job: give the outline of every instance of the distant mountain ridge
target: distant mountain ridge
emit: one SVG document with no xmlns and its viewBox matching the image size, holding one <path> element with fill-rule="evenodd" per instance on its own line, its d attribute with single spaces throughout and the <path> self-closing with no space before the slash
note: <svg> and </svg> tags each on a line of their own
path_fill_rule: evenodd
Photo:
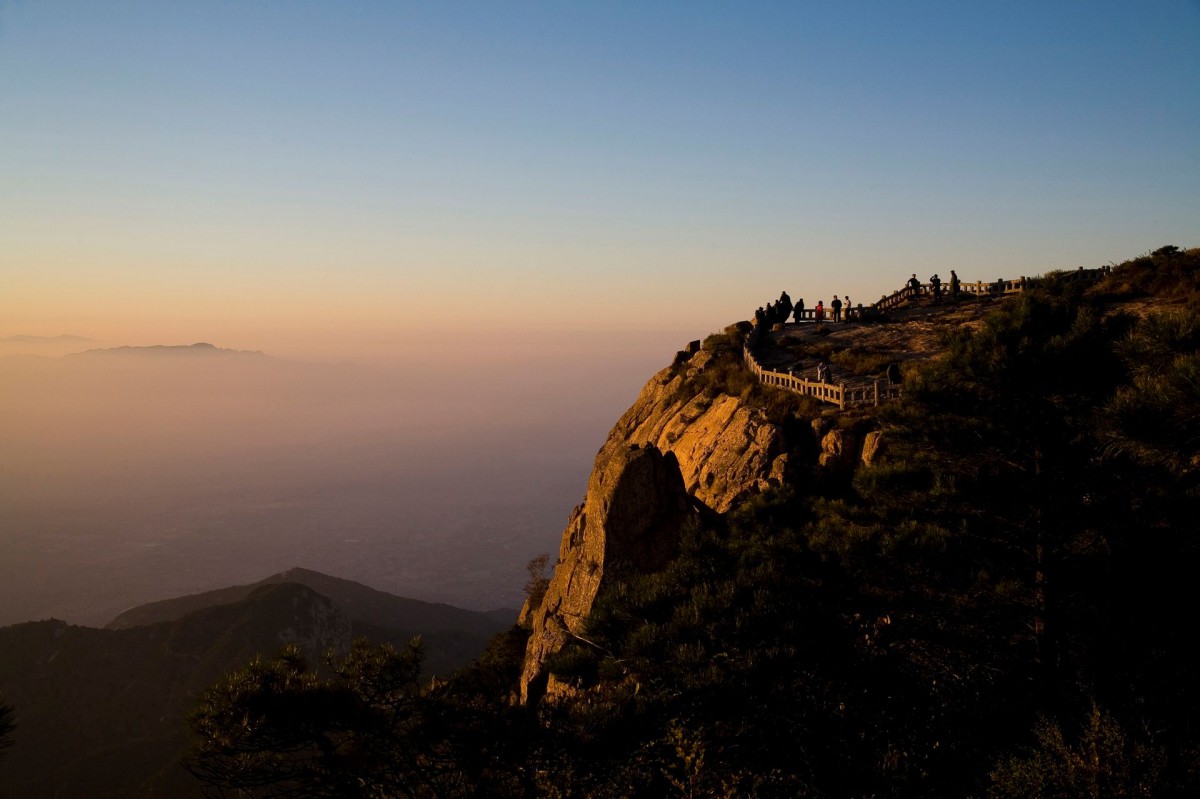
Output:
<svg viewBox="0 0 1200 799">
<path fill-rule="evenodd" d="M 55 619 L 0 627 L 0 694 L 18 710 L 13 752 L 0 769 L 0 796 L 118 797 L 137 796 L 200 796 L 199 786 L 178 764 L 188 745 L 186 716 L 200 694 L 223 675 L 243 667 L 254 655 L 274 656 L 286 642 L 299 645 L 313 668 L 319 668 L 326 650 L 345 651 L 356 636 L 399 646 L 418 635 L 424 640 L 429 671 L 446 675 L 481 653 L 492 635 L 510 626 L 516 611 L 473 612 L 447 605 L 403 598 L 318 572 L 295 568 L 254 583 L 138 606 L 119 615 L 104 629 L 76 626 Z"/>
<path fill-rule="evenodd" d="M 105 625 L 105 629 L 118 630 L 175 620 L 199 609 L 241 601 L 263 586 L 286 583 L 303 585 L 333 601 L 334 605 L 352 621 L 394 629 L 418 631 L 425 634 L 444 632 L 467 632 L 489 636 L 510 625 L 518 611 L 506 609 L 484 612 L 472 611 L 441 603 L 431 603 L 399 596 L 374 589 L 356 582 L 297 567 L 250 584 L 234 586 L 140 605 L 123 612 Z"/>
<path fill-rule="evenodd" d="M 199 796 L 198 787 L 177 763 L 188 746 L 186 714 L 206 687 L 258 654 L 273 655 L 287 642 L 297 643 L 315 665 L 326 648 L 344 648 L 352 637 L 351 624 L 328 599 L 296 583 L 264 587 L 239 603 L 203 608 L 174 621 L 119 631 L 74 626 L 58 620 L 32 622 L 0 628 L 0 690 L 19 712 L 14 751 L 0 770 L 0 796 L 124 797 L 131 796 Z"/>
<path fill-rule="evenodd" d="M 251 356 L 268 357 L 262 351 L 237 350 L 218 347 L 208 342 L 199 342 L 189 345 L 175 345 L 123 346 L 108 348 L 96 348 L 77 353 L 73 353 L 68 357 L 91 356 L 153 355 L 160 356 L 180 355 L 185 356 Z"/>
</svg>

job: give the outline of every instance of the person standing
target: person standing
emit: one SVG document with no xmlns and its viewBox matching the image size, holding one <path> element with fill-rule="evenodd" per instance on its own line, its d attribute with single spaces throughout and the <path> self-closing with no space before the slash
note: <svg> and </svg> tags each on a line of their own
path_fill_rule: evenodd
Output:
<svg viewBox="0 0 1200 799">
<path fill-rule="evenodd" d="M 814 309 L 814 318 L 817 323 L 823 322 L 824 318 L 824 310 L 823 301 L 819 300 Z"/>
<path fill-rule="evenodd" d="M 800 323 L 803 319 L 804 305 L 804 299 L 799 297 L 794 307 L 794 319 L 796 323 Z"/>
<path fill-rule="evenodd" d="M 950 274 L 949 289 L 952 300 L 957 300 L 960 290 L 960 284 L 959 279 L 955 271 L 951 270 Z"/>
<path fill-rule="evenodd" d="M 836 294 L 831 302 L 832 316 L 832 322 L 841 322 L 841 312 L 843 304 Z"/>
<path fill-rule="evenodd" d="M 785 290 L 781 294 L 779 301 L 781 313 L 779 321 L 785 323 L 792 312 L 793 308 L 793 304 L 789 296 Z"/>
</svg>

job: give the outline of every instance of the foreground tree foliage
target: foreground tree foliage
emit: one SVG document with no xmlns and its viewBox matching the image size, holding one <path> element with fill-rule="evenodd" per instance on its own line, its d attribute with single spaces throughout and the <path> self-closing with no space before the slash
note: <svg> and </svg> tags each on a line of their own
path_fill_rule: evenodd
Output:
<svg viewBox="0 0 1200 799">
<path fill-rule="evenodd" d="M 210 690 L 192 719 L 203 745 L 188 766 L 205 783 L 251 791 L 262 788 L 277 796 L 372 796 L 395 791 L 400 795 L 418 795 L 419 786 L 435 777 L 440 762 L 435 749 L 416 748 L 413 733 L 422 723 L 421 694 L 417 679 L 421 662 L 419 645 L 401 653 L 389 647 L 373 648 L 359 641 L 344 660 L 328 663 L 334 675 L 326 680 L 311 671 L 297 648 L 288 646 L 274 661 L 257 660 Z"/>
<path fill-rule="evenodd" d="M 549 664 L 570 690 L 530 710 L 511 704 L 525 636 L 519 629 L 501 637 L 476 665 L 433 687 L 418 685 L 419 651 L 395 652 L 361 644 L 325 678 L 311 673 L 292 651 L 273 663 L 257 662 L 212 691 L 196 717 L 201 746 L 192 768 L 210 784 L 257 796 L 628 797 L 1195 796 L 1200 787 L 1200 670 L 1190 653 L 1200 597 L 1190 583 L 1200 563 L 1195 521 L 1200 510 L 1200 309 L 1195 302 L 1200 254 L 1167 248 L 1118 267 L 1098 286 L 1058 279 L 999 306 L 978 330 L 953 333 L 944 359 L 911 376 L 904 403 L 884 408 L 876 422 L 886 441 L 886 457 L 839 484 L 814 474 L 684 533 L 680 556 L 660 573 L 620 579 L 596 604 L 585 635 Z M 1137 315 L 1113 310 L 1110 301 L 1138 296 L 1155 299 Z"/>
<path fill-rule="evenodd" d="M 258 659 L 213 687 L 202 699 L 191 720 L 199 744 L 185 763 L 211 796 L 332 797 L 426 797 L 521 794 L 505 786 L 514 778 L 507 764 L 516 753 L 509 744 L 521 738 L 505 728 L 507 708 L 492 701 L 517 678 L 511 670 L 524 635 L 500 635 L 471 669 L 449 683 L 422 686 L 420 677 L 423 653 L 418 639 L 403 650 L 356 641 L 344 659 L 328 655 L 322 672 L 312 670 L 297 648 L 288 646 L 273 660 Z M 495 665 L 503 655 L 508 665 Z"/>
<path fill-rule="evenodd" d="M 15 711 L 12 706 L 0 700 L 0 759 L 2 759 L 6 750 L 14 744 L 11 736 L 16 727 L 15 716 Z"/>
</svg>

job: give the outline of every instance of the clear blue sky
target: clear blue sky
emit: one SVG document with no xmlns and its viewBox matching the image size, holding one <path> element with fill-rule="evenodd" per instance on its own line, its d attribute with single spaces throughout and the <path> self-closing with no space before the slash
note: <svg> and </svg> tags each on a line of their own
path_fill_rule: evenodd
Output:
<svg viewBox="0 0 1200 799">
<path fill-rule="evenodd" d="M 989 278 L 1122 260 L 1166 243 L 1200 246 L 1200 6 L 1197 2 L 689 3 L 20 2 L 0 0 L 0 333 L 73 333 L 111 340 L 210 340 L 257 349 L 305 331 L 388 338 L 453 306 L 468 308 L 479 327 L 667 327 L 705 334 L 786 289 L 811 300 L 845 292 L 866 301 L 898 286 L 912 271 Z"/>
</svg>

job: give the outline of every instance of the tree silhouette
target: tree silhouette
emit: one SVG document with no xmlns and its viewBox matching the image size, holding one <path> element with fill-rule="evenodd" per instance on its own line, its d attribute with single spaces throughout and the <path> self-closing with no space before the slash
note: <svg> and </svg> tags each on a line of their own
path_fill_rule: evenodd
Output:
<svg viewBox="0 0 1200 799">
<path fill-rule="evenodd" d="M 13 707 L 5 702 L 0 701 L 0 759 L 4 757 L 5 751 L 13 745 L 13 741 L 11 735 L 16 726 L 15 719 L 15 711 Z"/>
<path fill-rule="evenodd" d="M 403 651 L 356 642 L 344 660 L 327 659 L 334 676 L 325 679 L 309 668 L 298 648 L 289 644 L 273 661 L 255 660 L 244 669 L 225 678 L 205 695 L 191 721 L 200 742 L 186 765 L 212 795 L 311 797 L 434 796 L 438 767 L 436 754 L 420 731 L 423 725 L 419 676 L 423 655 L 416 639 Z"/>
</svg>

